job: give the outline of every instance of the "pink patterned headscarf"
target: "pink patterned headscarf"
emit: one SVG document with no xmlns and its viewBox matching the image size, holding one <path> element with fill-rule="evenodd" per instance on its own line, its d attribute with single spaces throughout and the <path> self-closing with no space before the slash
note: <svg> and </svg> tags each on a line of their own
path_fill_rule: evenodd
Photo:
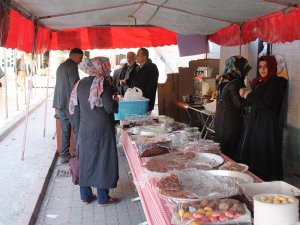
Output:
<svg viewBox="0 0 300 225">
<path fill-rule="evenodd" d="M 109 60 L 109 58 L 105 57 L 94 57 L 96 58 L 88 59 L 86 60 L 79 65 L 79 69 L 86 73 L 90 76 L 95 76 L 90 89 L 90 93 L 88 101 L 89 101 L 92 110 L 95 106 L 98 107 L 103 107 L 101 95 L 103 91 L 103 82 L 106 76 L 110 76 L 109 75 L 111 71 L 111 66 Z M 72 91 L 69 104 L 69 111 L 71 115 L 74 114 L 75 108 L 78 104 L 77 94 L 77 90 L 78 84 L 81 81 L 78 81 L 75 85 Z"/>
</svg>

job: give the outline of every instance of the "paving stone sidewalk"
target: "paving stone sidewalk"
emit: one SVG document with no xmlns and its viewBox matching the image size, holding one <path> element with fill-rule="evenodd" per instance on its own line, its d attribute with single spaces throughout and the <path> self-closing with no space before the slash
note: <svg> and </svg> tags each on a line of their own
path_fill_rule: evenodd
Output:
<svg viewBox="0 0 300 225">
<path fill-rule="evenodd" d="M 80 199 L 79 192 L 79 186 L 72 183 L 68 164 L 58 165 L 55 168 L 48 186 L 48 189 L 38 217 L 36 225 L 137 225 L 145 221 L 146 221 L 140 201 L 132 202 L 132 199 L 138 197 L 138 193 L 136 191 L 130 174 L 128 174 L 129 170 L 128 164 L 125 156 L 121 152 L 119 155 L 119 169 L 120 177 L 117 189 L 110 189 L 110 195 L 121 199 L 120 203 L 104 207 L 98 205 L 96 200 L 88 205 L 83 205 Z M 119 152 L 123 151 L 119 147 Z M 96 194 L 96 189 L 92 191 Z"/>
</svg>

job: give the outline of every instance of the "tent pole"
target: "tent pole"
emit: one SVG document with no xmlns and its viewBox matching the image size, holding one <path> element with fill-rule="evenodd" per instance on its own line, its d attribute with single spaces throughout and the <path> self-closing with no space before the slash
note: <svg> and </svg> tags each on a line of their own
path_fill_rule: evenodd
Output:
<svg viewBox="0 0 300 225">
<path fill-rule="evenodd" d="M 240 41 L 239 46 L 239 56 L 243 55 L 241 53 L 241 50 L 242 52 L 241 47 L 243 38 L 242 34 L 243 36 L 242 31 L 243 27 L 241 26 L 244 24 L 239 24 L 239 26 L 240 30 L 239 28 L 240 34 L 240 38 L 239 43 Z"/>
<path fill-rule="evenodd" d="M 15 48 L 14 53 L 14 73 L 15 71 L 14 75 L 15 73 L 14 79 L 15 77 L 15 81 L 16 97 L 16 108 L 18 112 L 19 110 L 19 96 L 18 91 L 17 76 L 17 51 Z"/>
<path fill-rule="evenodd" d="M 4 71 L 5 77 L 4 75 L 5 87 L 5 103 L 6 117 L 7 120 L 8 116 L 8 87 L 7 80 L 8 82 L 7 75 L 7 57 L 6 52 L 7 54 L 7 50 L 8 49 L 4 48 Z"/>
<path fill-rule="evenodd" d="M 50 51 L 49 54 L 49 60 L 48 64 L 47 77 L 46 94 L 45 99 L 45 109 L 44 118 L 44 122 L 43 137 L 45 137 L 46 127 L 47 110 L 48 106 L 48 100 L 49 86 L 49 82 L 50 74 L 49 70 L 50 60 L 51 56 L 50 58 Z M 50 35 L 50 39 L 51 41 L 52 34 L 51 32 Z M 44 68 L 44 65 L 43 66 Z"/>
<path fill-rule="evenodd" d="M 25 123 L 23 140 L 22 151 L 22 155 L 21 160 L 24 161 L 25 150 L 27 135 L 28 122 L 29 114 L 30 103 L 30 99 L 32 88 L 32 75 L 33 71 L 32 68 L 29 74 L 29 80 L 28 91 L 27 100 L 26 105 L 27 103 L 26 110 L 26 114 Z M 34 34 L 32 52 L 32 56 L 31 63 L 32 65 L 32 60 L 34 59 L 35 51 L 35 45 L 37 34 L 37 21 L 34 17 L 33 22 L 34 20 Z M 25 79 L 25 83 L 26 85 L 26 81 Z"/>
</svg>

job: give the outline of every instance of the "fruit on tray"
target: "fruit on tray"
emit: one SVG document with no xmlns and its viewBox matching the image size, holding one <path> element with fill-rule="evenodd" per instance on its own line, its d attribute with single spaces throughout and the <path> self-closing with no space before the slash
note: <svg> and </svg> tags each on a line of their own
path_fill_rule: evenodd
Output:
<svg viewBox="0 0 300 225">
<path fill-rule="evenodd" d="M 246 213 L 245 207 L 240 201 L 233 199 L 220 199 L 208 200 L 206 199 L 201 201 L 195 202 L 185 203 L 179 204 L 178 209 L 177 215 L 179 216 L 182 221 L 192 220 L 192 224 L 197 224 L 197 222 L 207 223 L 208 222 L 221 222 L 228 221 L 237 218 Z"/>
</svg>

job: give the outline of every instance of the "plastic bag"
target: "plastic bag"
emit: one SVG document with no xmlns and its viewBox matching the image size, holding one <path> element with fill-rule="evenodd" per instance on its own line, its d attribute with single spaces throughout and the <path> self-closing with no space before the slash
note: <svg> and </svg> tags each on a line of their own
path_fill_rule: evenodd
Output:
<svg viewBox="0 0 300 225">
<path fill-rule="evenodd" d="M 211 102 L 203 105 L 206 111 L 213 113 L 217 112 L 216 111 L 216 100 L 215 100 Z"/>
<path fill-rule="evenodd" d="M 156 182 L 155 189 L 159 194 L 163 198 L 177 203 L 184 202 L 207 199 L 211 199 L 227 197 L 237 195 L 239 192 L 239 183 L 247 182 L 246 181 L 234 177 L 234 176 L 218 174 L 213 170 L 204 171 L 196 169 L 186 169 L 179 171 L 172 171 L 171 175 L 169 175 L 160 179 Z M 216 170 L 219 172 L 221 170 Z"/>
<path fill-rule="evenodd" d="M 143 97 L 143 93 L 142 90 L 136 87 L 132 87 L 134 88 L 128 88 L 124 95 L 124 100 L 139 100 L 146 99 Z"/>
</svg>

